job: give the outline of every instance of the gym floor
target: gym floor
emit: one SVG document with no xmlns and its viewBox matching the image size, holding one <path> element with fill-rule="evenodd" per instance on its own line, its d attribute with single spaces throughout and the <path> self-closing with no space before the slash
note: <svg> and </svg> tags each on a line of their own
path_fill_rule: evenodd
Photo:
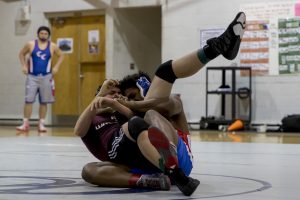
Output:
<svg viewBox="0 0 300 200">
<path fill-rule="evenodd" d="M 300 158 L 300 134 L 241 132 L 232 133 L 213 131 L 192 131 L 192 148 L 194 156 L 194 167 L 191 176 L 200 180 L 201 184 L 191 197 L 186 197 L 173 185 L 170 191 L 155 191 L 136 189 L 95 187 L 84 182 L 81 178 L 81 170 L 85 163 L 97 161 L 87 150 L 79 138 L 73 136 L 72 128 L 49 128 L 48 133 L 39 135 L 34 128 L 27 134 L 20 134 L 15 131 L 15 127 L 7 126 L 0 126 L 0 200 L 15 200 L 19 199 L 26 200 L 50 200 L 64 199 L 81 200 L 85 199 L 94 200 L 121 199 L 125 200 L 140 199 L 146 200 L 155 199 L 159 200 L 200 199 L 241 200 L 299 200 Z"/>
</svg>

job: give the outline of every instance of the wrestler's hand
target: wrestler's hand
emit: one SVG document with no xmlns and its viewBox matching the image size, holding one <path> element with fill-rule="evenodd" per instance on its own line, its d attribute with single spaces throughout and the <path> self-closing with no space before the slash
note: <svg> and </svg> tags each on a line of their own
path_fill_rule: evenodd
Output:
<svg viewBox="0 0 300 200">
<path fill-rule="evenodd" d="M 110 93 L 111 90 L 118 85 L 119 85 L 119 82 L 116 80 L 110 79 L 108 79 L 104 81 L 102 86 L 100 90 L 96 96 L 103 96 L 101 97 L 105 96 Z"/>
<path fill-rule="evenodd" d="M 52 69 L 52 73 L 53 75 L 57 74 L 58 71 L 58 67 L 53 67 Z"/>
<path fill-rule="evenodd" d="M 116 100 L 121 104 L 127 107 L 127 108 L 134 109 L 136 106 L 136 101 L 128 101 L 127 99 L 123 98 L 117 98 Z"/>
<path fill-rule="evenodd" d="M 97 110 L 101 108 L 101 109 L 104 108 L 111 107 L 111 106 L 114 102 L 114 100 L 110 98 L 102 97 L 97 97 L 92 101 L 91 106 L 91 111 Z"/>
<path fill-rule="evenodd" d="M 134 111 L 146 112 L 147 111 L 150 109 L 155 109 L 158 105 L 167 101 L 168 101 L 168 98 L 162 98 L 158 99 L 149 99 L 141 101 L 126 101 L 119 99 L 117 99 L 118 102 Z"/>
<path fill-rule="evenodd" d="M 127 97 L 120 94 L 117 94 L 113 97 L 115 98 L 113 99 L 118 101 L 119 100 L 128 101 L 128 98 Z"/>
<path fill-rule="evenodd" d="M 28 74 L 28 66 L 26 65 L 25 64 L 22 68 L 22 72 L 26 75 Z"/>
</svg>

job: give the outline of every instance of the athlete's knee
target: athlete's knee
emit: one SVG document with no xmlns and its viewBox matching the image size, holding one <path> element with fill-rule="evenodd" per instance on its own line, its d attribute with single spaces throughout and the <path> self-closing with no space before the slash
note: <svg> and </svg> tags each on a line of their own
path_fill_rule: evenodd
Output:
<svg viewBox="0 0 300 200">
<path fill-rule="evenodd" d="M 94 173 L 95 175 L 93 168 L 94 170 L 94 165 L 93 163 L 89 163 L 87 164 L 83 167 L 81 175 L 83 179 L 84 180 L 89 183 L 93 183 L 94 181 Z"/>
<path fill-rule="evenodd" d="M 96 185 L 105 185 L 105 180 L 107 180 L 107 177 L 111 177 L 115 174 L 114 167 L 113 165 L 107 162 L 93 162 L 87 164 L 83 167 L 81 177 L 82 175 L 83 180 L 84 180 L 89 183 Z"/>
<path fill-rule="evenodd" d="M 142 131 L 147 130 L 148 130 L 149 126 L 149 124 L 145 122 L 145 120 L 139 117 L 135 116 L 136 117 L 132 117 L 128 122 L 128 130 L 130 135 L 133 139 L 137 141 L 138 136 L 140 135 Z"/>
<path fill-rule="evenodd" d="M 156 69 L 155 75 L 168 82 L 172 84 L 174 83 L 177 78 L 173 70 L 172 65 L 172 60 L 170 60 L 160 65 L 157 70 Z"/>
<path fill-rule="evenodd" d="M 154 110 L 149 110 L 145 113 L 144 120 L 149 124 L 153 124 L 151 122 L 156 118 L 158 118 L 156 117 L 160 114 L 156 111 Z"/>
<path fill-rule="evenodd" d="M 183 106 L 182 101 L 180 97 L 180 95 L 176 94 L 172 95 L 171 95 L 169 99 L 171 105 L 173 105 L 169 108 L 170 112 L 170 115 L 176 115 L 180 113 L 181 112 L 183 112 Z"/>
</svg>

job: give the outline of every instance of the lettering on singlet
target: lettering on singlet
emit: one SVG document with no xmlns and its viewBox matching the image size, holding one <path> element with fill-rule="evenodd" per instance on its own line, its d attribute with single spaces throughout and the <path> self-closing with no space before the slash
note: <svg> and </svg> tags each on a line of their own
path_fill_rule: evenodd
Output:
<svg viewBox="0 0 300 200">
<path fill-rule="evenodd" d="M 100 123 L 101 124 L 96 124 L 95 126 L 95 130 L 97 130 L 97 131 L 104 127 L 108 125 L 110 125 L 118 123 L 116 117 L 115 116 L 111 116 L 111 120 L 113 121 L 108 121 Z"/>
</svg>

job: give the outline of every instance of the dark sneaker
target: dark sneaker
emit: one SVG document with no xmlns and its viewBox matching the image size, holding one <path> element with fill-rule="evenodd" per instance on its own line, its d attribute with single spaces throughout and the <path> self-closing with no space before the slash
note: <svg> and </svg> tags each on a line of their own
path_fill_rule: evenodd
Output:
<svg viewBox="0 0 300 200">
<path fill-rule="evenodd" d="M 188 183 L 181 185 L 182 184 L 177 184 L 175 181 L 175 183 L 179 189 L 183 194 L 187 196 L 191 196 L 193 193 L 197 188 L 200 183 L 200 181 L 196 179 L 194 179 L 190 177 L 187 178 L 189 179 Z"/>
<path fill-rule="evenodd" d="M 136 84 L 137 86 L 140 90 L 141 96 L 144 97 L 145 97 L 149 89 L 151 84 L 149 80 L 144 76 L 142 76 L 137 80 Z"/>
<path fill-rule="evenodd" d="M 149 188 L 157 190 L 170 190 L 171 184 L 169 177 L 163 174 L 150 174 L 148 175 L 142 175 L 138 181 L 137 183 L 138 187 Z"/>
<path fill-rule="evenodd" d="M 239 12 L 235 18 L 227 28 L 223 34 L 222 34 L 218 37 L 209 39 L 207 42 L 208 45 L 218 53 L 223 55 L 226 59 L 232 60 L 237 56 L 239 49 L 242 37 L 245 30 L 246 24 L 246 17 L 245 13 L 241 12 Z"/>
<path fill-rule="evenodd" d="M 186 176 L 180 168 L 175 168 L 177 169 L 166 169 L 166 174 L 170 177 L 172 182 L 174 182 L 179 189 L 184 195 L 189 196 L 193 194 L 193 193 L 197 188 L 200 183 L 200 181 L 196 179 Z"/>
</svg>

